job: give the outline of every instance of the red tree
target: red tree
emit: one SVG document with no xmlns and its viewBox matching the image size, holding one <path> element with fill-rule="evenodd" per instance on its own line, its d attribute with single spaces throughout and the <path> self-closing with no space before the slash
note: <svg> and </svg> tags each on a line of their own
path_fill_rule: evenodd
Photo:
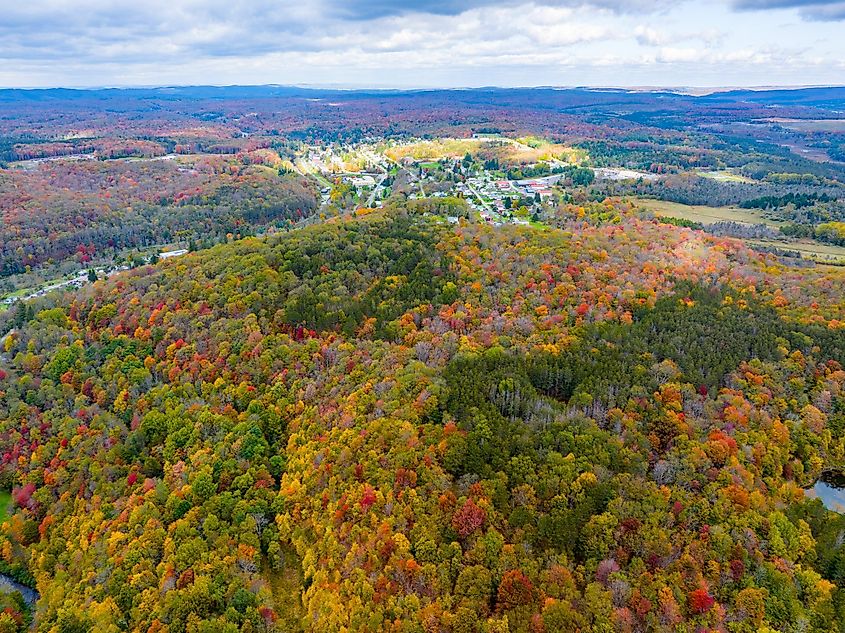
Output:
<svg viewBox="0 0 845 633">
<path fill-rule="evenodd" d="M 714 605 L 715 601 L 705 589 L 696 589 L 688 594 L 688 606 L 691 613 L 696 614 L 702 614 L 710 610 L 710 608 Z"/>
<path fill-rule="evenodd" d="M 505 573 L 499 586 L 497 598 L 497 608 L 500 610 L 506 610 L 532 603 L 534 590 L 533 586 L 529 579 L 525 576 L 521 570 L 510 570 Z"/>
<path fill-rule="evenodd" d="M 461 537 L 464 538 L 482 526 L 486 517 L 486 513 L 484 509 L 475 504 L 472 499 L 468 499 L 461 508 L 457 510 L 452 519 L 452 525 Z"/>
</svg>

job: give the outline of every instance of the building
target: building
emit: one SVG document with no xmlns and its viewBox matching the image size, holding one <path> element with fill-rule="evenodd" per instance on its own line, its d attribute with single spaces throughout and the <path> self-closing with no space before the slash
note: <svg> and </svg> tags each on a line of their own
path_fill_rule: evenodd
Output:
<svg viewBox="0 0 845 633">
<path fill-rule="evenodd" d="M 350 182 L 353 186 L 358 187 L 370 187 L 375 186 L 376 183 L 374 177 L 367 175 L 356 177 L 350 178 Z"/>
</svg>

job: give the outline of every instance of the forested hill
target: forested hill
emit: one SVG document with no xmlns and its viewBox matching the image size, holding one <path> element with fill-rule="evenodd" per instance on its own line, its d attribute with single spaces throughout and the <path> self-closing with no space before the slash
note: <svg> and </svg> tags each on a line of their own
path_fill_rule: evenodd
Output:
<svg viewBox="0 0 845 633">
<path fill-rule="evenodd" d="M 242 240 L 115 276 L 55 305 L 39 305 L 31 320 L 6 338 L 0 359 L 0 449 L 3 483 L 13 490 L 13 510 L 0 535 L 0 568 L 37 585 L 36 627 L 48 632 L 422 631 L 839 631 L 845 622 L 845 550 L 839 537 L 845 522 L 802 491 L 825 467 L 845 463 L 845 279 L 841 270 L 785 268 L 733 241 L 632 217 L 611 203 L 562 211 L 553 228 L 459 224 L 395 207 L 261 239 Z"/>
</svg>

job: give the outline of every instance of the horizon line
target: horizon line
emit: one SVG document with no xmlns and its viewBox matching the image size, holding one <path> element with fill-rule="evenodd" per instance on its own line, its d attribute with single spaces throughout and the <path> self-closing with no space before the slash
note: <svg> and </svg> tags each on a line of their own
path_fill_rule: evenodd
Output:
<svg viewBox="0 0 845 633">
<path fill-rule="evenodd" d="M 18 91 L 31 92 L 64 90 L 81 92 L 186 89 L 199 89 L 276 88 L 357 92 L 375 91 L 386 92 L 462 91 L 481 90 L 620 90 L 636 92 L 673 92 L 695 96 L 702 96 L 710 94 L 745 90 L 755 91 L 826 89 L 845 88 L 845 84 L 784 84 L 730 85 L 712 86 L 688 84 L 609 85 L 560 85 L 546 84 L 511 86 L 503 85 L 459 86 L 434 85 L 428 86 L 405 86 L 381 84 L 344 84 L 336 83 L 314 84 L 283 84 L 277 83 L 255 84 L 187 84 L 144 84 L 17 86 L 0 86 L 0 92 Z"/>
</svg>

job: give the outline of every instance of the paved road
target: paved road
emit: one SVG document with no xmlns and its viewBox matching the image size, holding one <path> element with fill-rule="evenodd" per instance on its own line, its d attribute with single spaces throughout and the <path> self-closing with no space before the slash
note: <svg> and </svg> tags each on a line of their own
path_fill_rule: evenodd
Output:
<svg viewBox="0 0 845 633">
<path fill-rule="evenodd" d="M 380 190 L 382 184 L 388 176 L 388 172 L 385 172 L 377 183 L 373 189 L 367 201 L 366 206 L 371 208 L 375 201 L 375 197 Z"/>
<path fill-rule="evenodd" d="M 12 305 L 18 301 L 31 299 L 43 296 L 53 291 L 73 285 L 82 286 L 89 283 L 88 276 L 88 268 L 80 271 L 72 278 L 46 286 L 30 294 L 19 297 L 13 297 L 3 301 L 9 305 Z M 124 265 L 108 272 L 101 268 L 96 270 L 98 277 L 104 276 L 109 277 L 121 272 L 129 269 L 129 267 Z"/>
<path fill-rule="evenodd" d="M 485 209 L 492 214 L 498 215 L 492 207 L 485 201 L 477 190 L 471 185 L 467 181 L 466 186 L 473 194 Z"/>
<path fill-rule="evenodd" d="M 30 294 L 19 297 L 12 297 L 2 301 L 8 305 L 12 305 L 18 301 L 31 299 L 45 295 L 50 292 L 73 285 L 80 287 L 90 283 L 88 279 L 88 268 L 81 270 L 72 278 L 46 286 Z M 130 269 L 129 265 L 124 265 L 108 271 L 103 268 L 99 268 L 95 269 L 99 278 L 109 277 Z M 188 249 L 180 249 L 176 250 L 159 253 L 159 259 L 163 260 L 184 255 L 188 253 Z"/>
<path fill-rule="evenodd" d="M 487 202 L 486 202 L 475 188 L 467 182 L 466 185 L 467 187 L 473 194 L 489 214 L 494 221 L 505 223 L 505 220 L 499 212 L 495 209 Z"/>
</svg>

